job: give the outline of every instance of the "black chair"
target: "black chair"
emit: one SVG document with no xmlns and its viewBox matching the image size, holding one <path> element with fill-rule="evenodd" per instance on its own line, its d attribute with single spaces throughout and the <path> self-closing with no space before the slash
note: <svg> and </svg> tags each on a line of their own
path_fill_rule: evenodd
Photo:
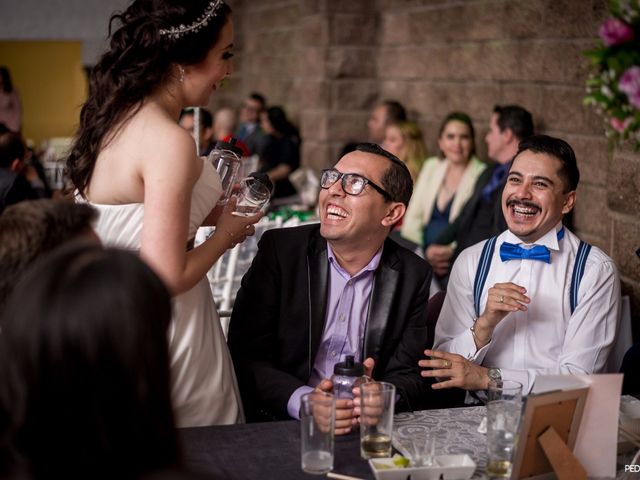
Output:
<svg viewBox="0 0 640 480">
<path fill-rule="evenodd" d="M 628 349 L 624 356 L 620 370 L 620 372 L 624 374 L 622 390 L 622 395 L 636 395 L 640 394 L 640 343 L 636 343 Z"/>
<path fill-rule="evenodd" d="M 438 318 L 446 295 L 446 291 L 439 291 L 432 296 L 428 301 L 426 311 L 426 320 L 428 336 L 426 348 L 432 349 L 435 337 L 435 329 Z"/>
</svg>

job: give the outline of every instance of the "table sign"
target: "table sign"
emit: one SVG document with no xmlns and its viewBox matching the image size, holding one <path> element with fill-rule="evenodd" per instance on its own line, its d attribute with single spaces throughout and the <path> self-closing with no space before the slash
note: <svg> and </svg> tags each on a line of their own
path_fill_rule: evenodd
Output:
<svg viewBox="0 0 640 480">
<path fill-rule="evenodd" d="M 622 374 L 596 374 L 594 375 L 554 375 L 538 376 L 533 387 L 532 393 L 540 393 L 558 390 L 568 390 L 589 387 L 589 393 L 586 400 L 573 450 L 575 456 L 586 470 L 589 477 L 616 477 L 616 463 L 620 396 L 622 385 Z"/>
</svg>

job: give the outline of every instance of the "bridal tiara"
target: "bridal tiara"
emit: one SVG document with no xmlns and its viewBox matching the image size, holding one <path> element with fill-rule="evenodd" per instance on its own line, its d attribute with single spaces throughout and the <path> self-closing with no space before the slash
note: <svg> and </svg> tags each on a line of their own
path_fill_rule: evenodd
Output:
<svg viewBox="0 0 640 480">
<path fill-rule="evenodd" d="M 209 23 L 209 20 L 217 14 L 217 10 L 224 4 L 224 0 L 212 0 L 201 16 L 194 22 L 188 25 L 181 24 L 176 27 L 172 27 L 168 29 L 160 29 L 159 31 L 160 35 L 167 36 L 173 40 L 179 39 L 182 36 L 189 33 L 198 31 Z"/>
</svg>

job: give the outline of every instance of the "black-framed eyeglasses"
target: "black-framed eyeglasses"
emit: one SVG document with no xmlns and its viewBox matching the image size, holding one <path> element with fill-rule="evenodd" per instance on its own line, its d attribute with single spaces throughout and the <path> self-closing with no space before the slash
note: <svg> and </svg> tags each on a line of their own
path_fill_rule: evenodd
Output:
<svg viewBox="0 0 640 480">
<path fill-rule="evenodd" d="M 387 201 L 391 201 L 392 199 L 391 195 L 371 180 L 356 173 L 342 173 L 335 169 L 324 169 L 321 173 L 320 186 L 324 189 L 328 189 L 338 181 L 341 179 L 341 184 L 343 191 L 347 194 L 355 196 L 361 194 L 367 184 L 371 185 L 374 189 L 384 196 Z"/>
</svg>

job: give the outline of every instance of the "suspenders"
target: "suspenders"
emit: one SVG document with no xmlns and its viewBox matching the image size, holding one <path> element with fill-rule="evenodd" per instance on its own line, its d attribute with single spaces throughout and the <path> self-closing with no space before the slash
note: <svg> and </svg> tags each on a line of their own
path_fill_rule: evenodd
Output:
<svg viewBox="0 0 640 480">
<path fill-rule="evenodd" d="M 476 273 L 473 293 L 476 318 L 480 316 L 480 299 L 488 274 L 491 265 L 491 261 L 495 247 L 497 237 L 495 236 L 487 240 L 483 248 Z M 570 289 L 570 304 L 572 315 L 578 303 L 578 292 L 580 283 L 584 273 L 586 261 L 592 246 L 581 240 L 577 253 L 572 275 L 572 279 Z"/>
</svg>

